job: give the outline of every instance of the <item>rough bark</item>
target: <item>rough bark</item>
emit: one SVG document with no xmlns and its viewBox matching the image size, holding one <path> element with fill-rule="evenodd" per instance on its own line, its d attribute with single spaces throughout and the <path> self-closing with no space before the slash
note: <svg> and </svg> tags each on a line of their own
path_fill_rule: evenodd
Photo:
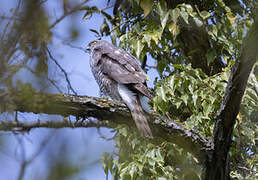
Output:
<svg viewBox="0 0 258 180">
<path fill-rule="evenodd" d="M 120 124 L 125 124 L 132 128 L 136 128 L 129 112 L 126 106 L 122 104 L 116 104 L 112 101 L 105 98 L 99 98 L 93 97 L 62 94 L 45 94 L 32 91 L 29 94 L 29 98 L 22 91 L 8 91 L 0 90 L 0 108 L 3 111 L 7 111 L 5 97 L 11 94 L 13 100 L 8 104 L 12 103 L 16 111 L 25 112 L 52 114 L 56 114 L 64 116 L 75 115 L 79 121 L 72 122 L 68 121 L 36 121 L 32 122 L 8 121 L 0 121 L 0 130 L 5 131 L 28 131 L 34 128 L 63 128 L 68 127 L 72 128 L 79 127 L 83 128 L 90 127 L 106 127 L 113 128 Z M 212 146 L 208 140 L 200 134 L 192 130 L 185 129 L 182 124 L 174 122 L 158 115 L 150 115 L 150 124 L 154 137 L 153 143 L 159 143 L 161 138 L 170 142 L 174 143 L 195 155 L 202 163 L 205 159 L 205 152 Z M 97 120 L 89 121 L 88 118 L 96 118 Z M 82 121 L 81 120 L 87 118 L 88 120 Z"/>
<path fill-rule="evenodd" d="M 230 160 L 229 151 L 231 144 L 232 138 L 232 134 L 234 127 L 237 115 L 239 112 L 241 101 L 245 91 L 247 82 L 252 68 L 258 57 L 258 51 L 257 47 L 258 39 L 258 23 L 257 18 L 252 27 L 248 33 L 246 38 L 243 44 L 241 55 L 232 69 L 229 80 L 224 97 L 223 101 L 220 108 L 219 112 L 215 120 L 215 124 L 213 134 L 214 149 L 212 150 L 207 158 L 205 180 L 227 180 L 231 177 L 229 176 L 230 170 Z"/>
</svg>

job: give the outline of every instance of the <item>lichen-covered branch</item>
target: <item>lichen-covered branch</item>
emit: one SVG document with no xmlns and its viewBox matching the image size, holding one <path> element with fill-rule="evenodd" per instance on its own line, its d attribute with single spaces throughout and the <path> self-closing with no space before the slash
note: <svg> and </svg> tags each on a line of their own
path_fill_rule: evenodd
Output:
<svg viewBox="0 0 258 180">
<path fill-rule="evenodd" d="M 58 121 L 46 121 L 24 122 L 18 122 L 14 121 L 8 122 L 0 122 L 0 130 L 8 131 L 25 131 L 34 128 L 63 128 L 68 127 L 72 128 L 79 127 L 108 127 L 113 128 L 117 125 L 122 124 L 126 124 L 130 127 L 136 128 L 135 126 L 128 109 L 124 104 L 117 104 L 112 101 L 105 98 L 101 98 L 63 94 L 50 94 L 38 93 L 31 90 L 28 95 L 28 88 L 26 92 L 18 91 L 6 91 L 0 90 L 0 108 L 3 111 L 7 111 L 6 106 L 5 96 L 12 95 L 12 101 L 8 104 L 12 103 L 15 108 L 13 109 L 22 112 L 27 112 L 51 114 L 56 114 L 64 116 L 72 115 L 84 119 L 92 117 L 98 119 L 98 121 L 91 121 L 87 120 L 80 122 Z M 165 117 L 162 117 L 158 115 L 150 115 L 151 123 L 151 128 L 155 137 L 164 139 L 168 141 L 176 144 L 192 153 L 201 160 L 203 160 L 205 156 L 205 151 L 211 147 L 208 140 L 198 133 L 184 128 L 181 124 L 169 120 Z"/>
</svg>

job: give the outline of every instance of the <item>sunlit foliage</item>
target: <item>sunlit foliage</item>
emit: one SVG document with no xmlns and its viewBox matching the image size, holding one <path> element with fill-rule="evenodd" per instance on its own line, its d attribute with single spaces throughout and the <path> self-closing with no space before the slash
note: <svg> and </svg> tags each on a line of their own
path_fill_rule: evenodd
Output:
<svg viewBox="0 0 258 180">
<path fill-rule="evenodd" d="M 146 69 L 154 68 L 158 71 L 160 78 L 155 84 L 155 96 L 152 102 L 154 111 L 184 124 L 185 128 L 197 131 L 208 138 L 212 137 L 213 124 L 223 98 L 232 65 L 239 56 L 241 51 L 242 41 L 253 22 L 255 1 L 229 1 L 223 0 L 203 1 L 128 0 L 121 2 L 117 0 L 114 9 L 114 16 L 110 17 L 103 14 L 105 20 L 99 30 L 93 30 L 100 36 L 106 35 L 111 36 L 112 42 L 131 52 L 144 63 L 148 61 L 155 61 L 155 67 L 146 66 Z M 176 146 L 161 140 L 159 148 L 129 132 L 127 128 L 121 128 L 115 140 L 118 152 L 111 155 L 104 154 L 102 162 L 106 173 L 111 172 L 115 178 L 128 179 L 154 179 L 158 177 L 169 179 L 200 179 L 203 164 L 190 154 Z M 257 73 L 253 72 L 250 77 L 233 137 L 233 143 L 230 153 L 232 157 L 232 168 L 231 177 L 237 179 L 255 179 L 255 162 L 257 162 L 255 133 L 257 129 L 258 97 Z M 85 15 L 90 15 L 88 10 Z M 97 10 L 91 12 L 101 12 Z"/>
</svg>

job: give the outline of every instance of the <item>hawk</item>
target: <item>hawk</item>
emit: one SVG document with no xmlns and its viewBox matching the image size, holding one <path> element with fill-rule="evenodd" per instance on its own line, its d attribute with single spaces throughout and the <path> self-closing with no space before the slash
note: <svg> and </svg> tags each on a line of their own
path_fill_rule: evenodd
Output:
<svg viewBox="0 0 258 180">
<path fill-rule="evenodd" d="M 137 127 L 142 135 L 146 137 L 153 138 L 151 130 L 148 124 L 147 117 L 144 111 L 147 111 L 149 107 L 148 106 L 146 99 L 152 98 L 152 95 L 146 84 L 147 76 L 139 64 L 137 59 L 133 56 L 127 52 L 122 49 L 116 47 L 106 41 L 102 40 L 96 40 L 89 43 L 87 49 L 90 50 L 90 66 L 95 79 L 100 87 L 100 91 L 105 95 L 109 97 L 116 102 L 121 102 L 125 104 L 129 109 L 131 113 L 132 117 L 135 122 Z"/>
</svg>

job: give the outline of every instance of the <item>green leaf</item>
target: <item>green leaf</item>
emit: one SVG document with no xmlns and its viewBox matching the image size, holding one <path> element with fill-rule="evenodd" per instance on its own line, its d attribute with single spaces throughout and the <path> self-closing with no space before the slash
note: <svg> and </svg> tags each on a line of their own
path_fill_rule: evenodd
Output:
<svg viewBox="0 0 258 180">
<path fill-rule="evenodd" d="M 80 10 L 86 10 L 86 12 L 83 17 L 83 21 L 84 20 L 91 18 L 93 13 L 95 13 L 99 11 L 97 7 L 95 6 L 91 7 L 87 6 L 80 8 Z"/>
<path fill-rule="evenodd" d="M 175 103 L 177 110 L 179 108 L 182 103 L 182 101 L 178 101 Z"/>
<path fill-rule="evenodd" d="M 256 84 L 254 84 L 255 90 L 258 95 L 258 83 Z"/>
<path fill-rule="evenodd" d="M 255 90 L 251 89 L 248 89 L 248 91 L 246 91 L 246 95 L 249 95 L 252 100 L 253 98 L 253 100 L 258 102 L 258 97 Z"/>
<path fill-rule="evenodd" d="M 131 169 L 130 167 L 129 173 L 131 177 L 132 180 L 135 179 L 135 178 L 137 174 L 137 168 L 135 164 L 132 164 Z"/>
<path fill-rule="evenodd" d="M 162 86 L 158 88 L 157 91 L 157 95 L 161 97 L 163 101 L 167 102 L 166 101 L 166 97 L 164 89 L 164 87 Z"/>
<path fill-rule="evenodd" d="M 108 177 L 108 171 L 110 167 L 110 162 L 108 161 L 110 161 L 108 157 L 110 155 L 107 153 L 105 151 L 100 159 L 101 162 L 105 173 Z"/>
<path fill-rule="evenodd" d="M 196 91 L 195 91 L 192 96 L 194 104 L 195 108 L 196 107 L 196 103 L 198 96 Z"/>
<path fill-rule="evenodd" d="M 173 88 L 174 86 L 174 81 L 175 77 L 173 76 L 172 76 L 169 81 L 170 87 Z"/>
<path fill-rule="evenodd" d="M 140 6 L 144 11 L 144 17 L 146 17 L 150 12 L 152 8 L 153 4 L 153 0 L 141 0 L 140 2 Z"/>
<path fill-rule="evenodd" d="M 161 25 L 162 23 L 162 22 L 166 15 L 167 17 L 169 14 L 167 10 L 167 6 L 165 1 L 160 1 L 157 5 L 157 12 L 160 18 Z"/>
<path fill-rule="evenodd" d="M 232 12 L 228 12 L 227 14 L 226 12 L 226 15 L 231 24 L 234 24 L 236 22 L 237 16 L 233 16 L 233 13 Z"/>
<path fill-rule="evenodd" d="M 174 40 L 180 32 L 178 25 L 176 23 L 172 23 L 168 25 L 168 27 L 169 31 L 172 33 Z"/>
<path fill-rule="evenodd" d="M 170 12 L 167 12 L 164 17 L 161 17 L 161 21 L 162 29 L 164 29 L 166 25 L 167 19 L 168 21 L 169 13 Z"/>
<path fill-rule="evenodd" d="M 110 33 L 110 29 L 107 23 L 105 17 L 104 20 L 101 26 L 100 27 L 100 32 L 103 37 L 103 35 L 108 36 Z"/>
<path fill-rule="evenodd" d="M 181 96 L 182 99 L 185 104 L 186 106 L 188 102 L 187 103 L 188 97 L 188 95 L 187 94 L 183 94 L 185 95 Z"/>
<path fill-rule="evenodd" d="M 202 11 L 201 10 L 200 15 L 204 20 L 211 16 L 212 15 L 208 12 L 206 11 Z"/>
<path fill-rule="evenodd" d="M 151 43 L 152 35 L 148 34 L 149 33 L 145 33 L 143 34 L 145 42 L 147 43 L 148 47 L 151 47 Z"/>
<path fill-rule="evenodd" d="M 157 149 L 155 152 L 157 160 L 163 162 L 164 162 L 164 159 L 161 153 L 160 149 Z"/>
<path fill-rule="evenodd" d="M 100 34 L 97 30 L 93 29 L 88 29 L 92 32 L 95 33 L 97 37 L 98 37 L 102 36 Z"/>
<path fill-rule="evenodd" d="M 205 116 L 209 116 L 208 115 L 211 109 L 210 105 L 211 106 L 211 104 L 209 104 L 205 99 L 205 102 L 204 100 L 202 104 L 203 108 L 203 112 Z"/>
<path fill-rule="evenodd" d="M 160 29 L 155 29 L 155 30 L 152 35 L 152 41 L 153 39 L 155 43 L 158 44 L 160 39 L 161 39 L 163 30 L 161 29 L 163 28 L 158 28 Z"/>
<path fill-rule="evenodd" d="M 185 67 L 179 64 L 173 64 L 172 66 L 178 69 L 183 71 L 184 69 L 185 71 Z"/>
<path fill-rule="evenodd" d="M 140 58 L 140 56 L 144 47 L 144 44 L 140 41 L 138 40 L 136 44 L 136 56 L 139 60 Z"/>
<path fill-rule="evenodd" d="M 189 16 L 187 12 L 186 13 L 184 9 L 182 9 L 181 8 L 180 15 L 187 24 L 189 24 L 188 20 Z"/>
<path fill-rule="evenodd" d="M 175 8 L 175 9 L 169 11 L 170 13 L 171 19 L 172 19 L 174 23 L 176 23 L 178 18 L 180 15 L 180 9 L 179 8 Z"/>
<path fill-rule="evenodd" d="M 209 49 L 206 54 L 207 62 L 207 63 L 209 67 L 210 63 L 212 63 L 216 57 L 217 55 L 215 50 L 213 49 Z"/>
<path fill-rule="evenodd" d="M 164 17 L 167 12 L 167 5 L 165 1 L 161 1 L 159 2 L 157 8 L 158 6 L 158 12 L 161 18 Z"/>
<path fill-rule="evenodd" d="M 128 135 L 128 132 L 126 128 L 121 128 L 120 130 L 119 128 L 119 133 L 125 137 L 129 136 Z"/>
<path fill-rule="evenodd" d="M 194 21 L 197 26 L 197 27 L 201 27 L 203 24 L 204 23 L 197 18 L 193 18 Z"/>
<path fill-rule="evenodd" d="M 84 20 L 91 18 L 92 14 L 92 11 L 88 11 L 84 14 L 83 19 Z"/>
<path fill-rule="evenodd" d="M 153 159 L 155 155 L 155 151 L 156 150 L 152 149 L 148 151 L 146 155 L 146 157 L 151 157 L 149 158 Z"/>
<path fill-rule="evenodd" d="M 210 96 L 210 98 L 211 104 L 215 104 L 214 103 L 217 99 L 217 97 L 215 96 Z"/>
<path fill-rule="evenodd" d="M 152 166 L 154 166 L 156 162 L 151 158 L 149 160 L 148 158 L 148 163 Z"/>
</svg>

